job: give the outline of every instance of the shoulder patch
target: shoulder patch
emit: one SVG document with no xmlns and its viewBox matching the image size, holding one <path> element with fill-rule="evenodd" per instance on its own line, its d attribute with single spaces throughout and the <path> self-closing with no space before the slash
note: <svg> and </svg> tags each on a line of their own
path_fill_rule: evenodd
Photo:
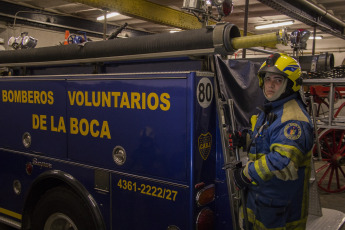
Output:
<svg viewBox="0 0 345 230">
<path fill-rule="evenodd" d="M 296 123 L 290 123 L 286 125 L 284 129 L 284 133 L 285 137 L 291 140 L 297 140 L 301 135 L 301 131 L 302 133 L 301 127 Z"/>
<path fill-rule="evenodd" d="M 290 100 L 284 104 L 282 117 L 281 118 L 281 122 L 283 123 L 287 121 L 293 120 L 309 122 L 308 118 L 307 117 L 303 112 L 296 100 Z"/>
</svg>

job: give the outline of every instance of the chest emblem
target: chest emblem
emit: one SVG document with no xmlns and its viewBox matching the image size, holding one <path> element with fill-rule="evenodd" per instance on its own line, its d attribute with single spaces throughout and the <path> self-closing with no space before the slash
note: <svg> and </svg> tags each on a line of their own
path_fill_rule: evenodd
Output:
<svg viewBox="0 0 345 230">
<path fill-rule="evenodd" d="M 301 127 L 296 123 L 289 123 L 291 124 L 287 124 L 284 129 L 284 133 L 285 137 L 291 140 L 297 140 L 301 135 Z"/>
</svg>

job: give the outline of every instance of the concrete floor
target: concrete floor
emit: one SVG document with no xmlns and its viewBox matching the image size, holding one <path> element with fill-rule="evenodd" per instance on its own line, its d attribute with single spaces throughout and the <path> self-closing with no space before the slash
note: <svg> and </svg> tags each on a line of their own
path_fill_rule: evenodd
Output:
<svg viewBox="0 0 345 230">
<path fill-rule="evenodd" d="M 319 189 L 319 195 L 322 209 L 323 208 L 325 208 L 337 210 L 342 212 L 345 213 L 345 191 L 337 193 L 329 193 Z M 326 164 L 322 161 L 314 161 L 315 169 L 316 170 Z M 339 182 L 340 186 L 345 186 L 345 178 L 340 172 L 339 177 Z M 317 181 L 319 182 L 322 177 L 325 173 L 326 167 L 325 169 L 316 174 Z M 322 185 L 327 189 L 328 177 L 329 179 L 330 171 L 326 176 Z M 335 189 L 336 187 L 336 178 L 334 173 L 332 183 L 330 189 Z M 343 224 L 343 226 L 339 229 L 341 230 L 345 230 L 345 224 Z M 345 166 L 342 166 L 343 171 L 345 172 Z"/>
</svg>

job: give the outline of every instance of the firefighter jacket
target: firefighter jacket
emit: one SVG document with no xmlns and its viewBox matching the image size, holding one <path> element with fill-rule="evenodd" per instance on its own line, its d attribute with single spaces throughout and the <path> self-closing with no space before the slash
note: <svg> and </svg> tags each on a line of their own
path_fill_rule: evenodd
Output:
<svg viewBox="0 0 345 230">
<path fill-rule="evenodd" d="M 249 153 L 249 161 L 244 170 L 244 175 L 248 177 L 251 181 L 248 190 L 247 204 L 248 218 L 250 223 L 254 229 L 305 229 L 308 213 L 308 206 L 309 184 L 311 157 L 311 151 L 313 143 L 313 127 L 309 116 L 298 94 L 294 93 L 288 97 L 277 101 L 266 103 L 264 107 L 265 112 L 261 112 L 256 119 L 256 123 L 253 127 L 252 138 L 252 142 Z"/>
</svg>

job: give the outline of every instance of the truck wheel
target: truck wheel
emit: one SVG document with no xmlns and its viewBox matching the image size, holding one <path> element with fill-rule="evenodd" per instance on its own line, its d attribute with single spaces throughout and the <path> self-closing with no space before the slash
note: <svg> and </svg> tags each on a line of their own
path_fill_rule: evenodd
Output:
<svg viewBox="0 0 345 230">
<path fill-rule="evenodd" d="M 70 190 L 66 188 L 62 187 L 58 187 L 47 191 L 38 202 L 33 211 L 32 216 L 32 229 L 39 230 L 74 230 L 97 229 L 94 222 L 92 220 L 92 216 L 90 210 L 80 197 Z"/>
</svg>

